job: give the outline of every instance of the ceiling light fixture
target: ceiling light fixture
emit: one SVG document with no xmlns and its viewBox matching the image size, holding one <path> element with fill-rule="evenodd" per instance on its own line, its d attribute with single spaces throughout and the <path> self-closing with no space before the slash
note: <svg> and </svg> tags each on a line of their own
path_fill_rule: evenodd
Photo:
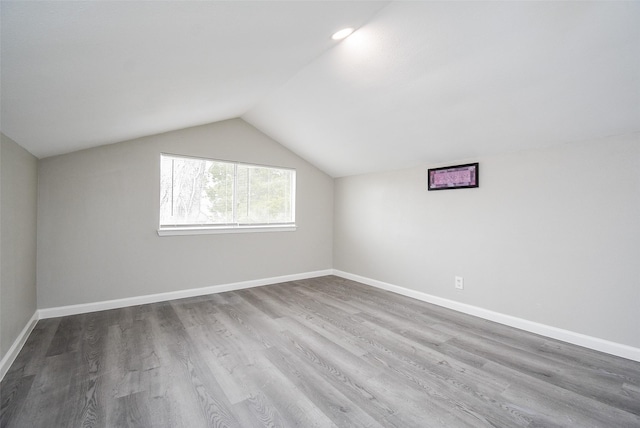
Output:
<svg viewBox="0 0 640 428">
<path fill-rule="evenodd" d="M 355 30 L 352 28 L 347 28 L 340 30 L 333 34 L 332 39 L 335 40 L 341 40 L 345 38 L 351 34 Z"/>
</svg>

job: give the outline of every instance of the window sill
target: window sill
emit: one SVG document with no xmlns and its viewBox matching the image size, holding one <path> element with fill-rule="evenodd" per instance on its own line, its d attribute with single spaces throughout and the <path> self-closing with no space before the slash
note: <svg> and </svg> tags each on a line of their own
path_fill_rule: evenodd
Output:
<svg viewBox="0 0 640 428">
<path fill-rule="evenodd" d="M 218 234 L 241 233 L 281 232 L 288 232 L 297 230 L 297 225 L 272 225 L 274 226 L 265 225 L 261 226 L 247 226 L 225 227 L 166 227 L 158 229 L 157 232 L 159 236 L 174 236 L 195 235 Z"/>
</svg>

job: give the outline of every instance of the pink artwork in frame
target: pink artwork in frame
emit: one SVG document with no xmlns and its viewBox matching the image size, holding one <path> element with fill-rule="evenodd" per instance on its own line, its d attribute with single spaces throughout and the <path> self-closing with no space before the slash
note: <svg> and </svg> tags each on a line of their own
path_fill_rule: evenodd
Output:
<svg viewBox="0 0 640 428">
<path fill-rule="evenodd" d="M 479 163 L 467 164 L 428 169 L 428 190 L 441 190 L 465 188 L 472 188 L 479 187 Z"/>
</svg>

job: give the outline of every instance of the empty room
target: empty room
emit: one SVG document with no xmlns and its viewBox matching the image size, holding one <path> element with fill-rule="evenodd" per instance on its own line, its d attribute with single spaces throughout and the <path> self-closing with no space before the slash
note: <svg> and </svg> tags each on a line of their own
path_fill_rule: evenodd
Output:
<svg viewBox="0 0 640 428">
<path fill-rule="evenodd" d="M 10 1 L 0 0 L 0 428 L 69 427 L 603 427 L 640 427 L 640 1 Z"/>
</svg>

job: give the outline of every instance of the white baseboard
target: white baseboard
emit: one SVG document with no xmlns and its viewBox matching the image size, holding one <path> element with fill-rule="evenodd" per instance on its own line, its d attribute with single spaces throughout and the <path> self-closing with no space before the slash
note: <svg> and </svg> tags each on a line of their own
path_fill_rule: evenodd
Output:
<svg viewBox="0 0 640 428">
<path fill-rule="evenodd" d="M 262 279 L 245 281 L 192 289 L 119 299 L 58 307 L 39 309 L 34 314 L 0 362 L 0 381 L 2 380 L 22 348 L 39 319 L 44 319 L 114 309 L 144 304 L 225 292 L 280 283 L 329 275 L 333 274 L 333 269 L 322 270 L 281 276 Z"/>
<path fill-rule="evenodd" d="M 36 311 L 20 333 L 0 362 L 0 381 L 2 380 L 13 363 L 26 342 L 30 334 L 33 330 L 38 320 L 38 311 Z"/>
<path fill-rule="evenodd" d="M 640 349 L 630 346 L 562 329 L 485 309 L 471 305 L 439 297 L 387 283 L 334 269 L 333 274 L 340 277 L 362 283 L 399 294 L 475 316 L 533 333 L 617 356 L 640 362 Z"/>
<path fill-rule="evenodd" d="M 427 302 L 533 333 L 636 361 L 640 362 L 640 349 L 633 347 L 542 324 L 511 316 L 402 287 L 334 269 L 323 270 L 219 285 L 206 287 L 91 303 L 41 309 L 36 311 L 0 362 L 0 380 L 2 380 L 22 348 L 39 319 L 43 319 L 132 306 L 243 289 L 329 275 L 334 275 Z"/>
<path fill-rule="evenodd" d="M 316 277 L 334 274 L 332 268 L 327 270 L 315 271 L 269 278 L 231 283 L 199 288 L 175 291 L 141 296 L 82 304 L 73 305 L 40 309 L 38 312 L 39 319 L 44 319 L 86 313 L 126 307 L 158 302 L 218 293 L 279 283 Z"/>
</svg>

